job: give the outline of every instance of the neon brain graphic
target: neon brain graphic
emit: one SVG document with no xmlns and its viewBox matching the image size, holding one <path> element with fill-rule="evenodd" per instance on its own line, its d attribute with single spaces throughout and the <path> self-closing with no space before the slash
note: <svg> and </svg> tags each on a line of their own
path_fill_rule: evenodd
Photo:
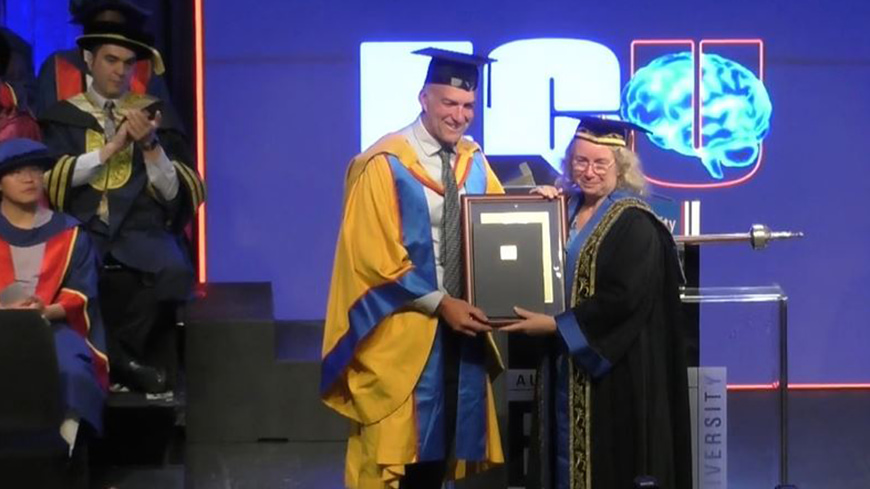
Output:
<svg viewBox="0 0 870 489">
<path fill-rule="evenodd" d="M 754 164 L 759 154 L 760 144 L 769 132 L 772 109 L 770 98 L 762 82 L 748 69 L 736 62 L 715 54 L 703 54 L 701 60 L 700 126 L 702 130 L 700 144 L 696 144 L 693 132 L 693 123 L 696 117 L 694 103 L 695 68 L 692 52 L 679 52 L 660 57 L 638 70 L 622 91 L 621 117 L 651 130 L 650 140 L 661 148 L 699 159 L 704 168 L 713 179 L 722 180 L 729 168 L 744 168 Z"/>
</svg>

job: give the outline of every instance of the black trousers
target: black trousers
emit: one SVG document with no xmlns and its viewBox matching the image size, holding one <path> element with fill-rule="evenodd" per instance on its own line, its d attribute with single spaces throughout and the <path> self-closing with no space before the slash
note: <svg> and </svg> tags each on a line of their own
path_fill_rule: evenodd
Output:
<svg viewBox="0 0 870 489">
<path fill-rule="evenodd" d="M 99 282 L 99 291 L 101 303 L 101 310 L 106 328 L 106 339 L 110 365 L 121 365 L 131 361 L 158 366 L 167 367 L 166 362 L 174 357 L 175 351 L 162 351 L 174 348 L 174 343 L 170 346 L 165 345 L 167 337 L 173 334 L 172 327 L 174 320 L 174 304 L 159 301 L 153 275 L 115 264 L 109 264 L 101 270 Z"/>
<path fill-rule="evenodd" d="M 446 460 L 423 462 L 405 466 L 406 473 L 400 482 L 400 489 L 441 489 L 446 475 Z"/>
<path fill-rule="evenodd" d="M 459 364 L 462 340 L 460 336 L 443 323 L 438 323 L 441 330 L 443 343 L 445 416 L 445 444 L 448 448 L 448 453 L 453 453 L 457 415 Z M 405 466 L 405 475 L 400 482 L 400 489 L 441 489 L 445 478 L 447 469 L 447 460 L 439 460 L 416 463 Z"/>
</svg>

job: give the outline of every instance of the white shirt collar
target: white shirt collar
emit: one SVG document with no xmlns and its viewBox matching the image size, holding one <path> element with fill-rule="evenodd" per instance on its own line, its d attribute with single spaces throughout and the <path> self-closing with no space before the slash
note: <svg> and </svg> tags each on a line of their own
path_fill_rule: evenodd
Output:
<svg viewBox="0 0 870 489">
<path fill-rule="evenodd" d="M 418 117 L 412 126 L 412 134 L 416 139 L 421 149 L 425 152 L 427 156 L 432 156 L 437 154 L 442 148 L 442 144 L 431 135 L 422 123 L 422 118 Z"/>
<path fill-rule="evenodd" d="M 105 97 L 101 95 L 93 88 L 93 83 L 87 88 L 87 95 L 94 104 L 100 109 L 104 109 L 106 104 L 110 100 L 114 102 L 116 109 L 118 104 L 119 99 L 110 99 Z"/>
</svg>

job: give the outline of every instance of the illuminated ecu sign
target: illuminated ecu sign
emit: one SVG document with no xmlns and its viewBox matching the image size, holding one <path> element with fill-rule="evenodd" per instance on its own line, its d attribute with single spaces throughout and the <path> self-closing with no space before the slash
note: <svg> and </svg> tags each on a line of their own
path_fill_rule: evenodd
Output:
<svg viewBox="0 0 870 489">
<path fill-rule="evenodd" d="M 763 82 L 763 44 L 754 40 L 704 40 L 697 44 L 692 40 L 636 41 L 631 43 L 630 80 L 622 86 L 620 60 L 611 48 L 589 40 L 565 39 L 524 39 L 501 45 L 487 54 L 498 61 L 485 70 L 477 113 L 483 120 L 482 146 L 492 159 L 543 160 L 557 172 L 580 115 L 617 115 L 648 128 L 652 134 L 637 141 L 650 182 L 664 187 L 717 188 L 745 182 L 757 172 L 762 160 L 762 141 L 769 132 L 772 106 Z M 416 101 L 429 59 L 410 53 L 427 45 L 469 53 L 474 49 L 470 41 L 449 42 L 362 42 L 360 51 L 361 149 L 368 147 L 382 135 L 409 124 L 420 111 Z"/>
<path fill-rule="evenodd" d="M 645 161 L 645 171 L 650 182 L 661 186 L 683 188 L 710 188 L 725 187 L 745 182 L 756 174 L 762 162 L 763 147 L 762 141 L 769 133 L 773 106 L 763 82 L 763 43 L 759 40 L 706 40 L 696 44 L 692 40 L 642 41 L 632 42 L 631 69 L 633 76 L 622 90 L 621 116 L 651 130 L 649 141 L 639 141 L 638 146 Z"/>
</svg>

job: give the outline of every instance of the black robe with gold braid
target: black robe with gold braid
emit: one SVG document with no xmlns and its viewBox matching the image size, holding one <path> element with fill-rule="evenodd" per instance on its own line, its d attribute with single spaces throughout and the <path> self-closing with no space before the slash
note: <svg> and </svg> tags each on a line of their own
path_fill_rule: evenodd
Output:
<svg viewBox="0 0 870 489">
<path fill-rule="evenodd" d="M 653 476 L 662 489 L 692 489 L 691 447 L 688 384 L 681 324 L 682 316 L 678 288 L 683 279 L 671 235 L 642 200 L 618 191 L 605 198 L 586 225 L 570 237 L 566 250 L 568 261 L 566 267 L 571 307 L 555 317 L 559 334 L 546 345 L 549 354 L 542 362 L 538 372 L 536 421 L 533 426 L 528 487 L 539 489 L 634 489 L 636 476 Z M 583 200 L 579 194 L 569 198 L 569 213 L 573 220 Z"/>
<path fill-rule="evenodd" d="M 45 143 L 60 156 L 54 167 L 46 175 L 46 188 L 52 208 L 72 215 L 81 221 L 93 237 L 103 257 L 110 255 L 125 266 L 155 275 L 157 289 L 161 300 L 183 300 L 188 297 L 194 278 L 193 269 L 182 239 L 182 231 L 205 198 L 205 187 L 193 166 L 179 124 L 164 112 L 158 135 L 162 147 L 176 169 L 179 185 L 178 195 L 169 202 L 149 183 L 142 151 L 132 143 L 102 166 L 89 183 L 73 187 L 72 178 L 78 157 L 105 145 L 103 112 L 83 93 L 69 99 L 57 103 L 40 116 Z M 156 109 L 161 102 L 151 96 L 128 93 L 118 101 L 116 111 L 118 122 L 132 109 Z M 104 214 L 108 203 L 108 220 Z"/>
</svg>

